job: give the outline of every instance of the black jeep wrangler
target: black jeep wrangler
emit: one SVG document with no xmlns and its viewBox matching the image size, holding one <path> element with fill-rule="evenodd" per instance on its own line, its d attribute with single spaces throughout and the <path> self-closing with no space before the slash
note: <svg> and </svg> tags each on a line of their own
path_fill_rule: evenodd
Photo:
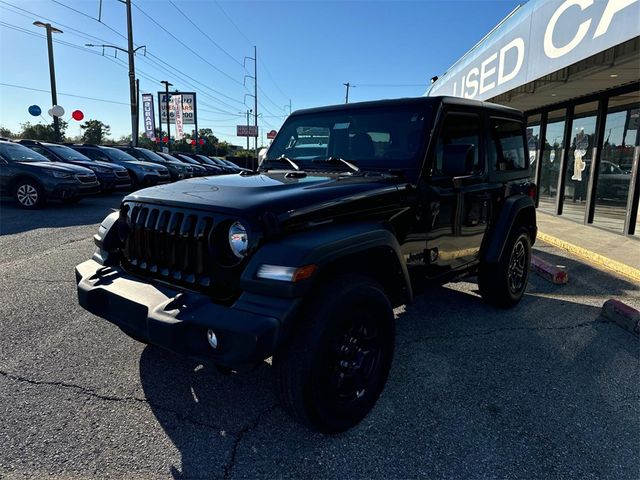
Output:
<svg viewBox="0 0 640 480">
<path fill-rule="evenodd" d="M 528 179 L 528 154 L 522 113 L 505 107 L 449 97 L 427 97 L 323 107 L 295 112 L 286 120 L 257 172 L 196 179 L 140 190 L 124 198 L 121 209 L 105 218 L 94 238 L 97 249 L 92 259 L 76 266 L 79 303 L 89 311 L 112 322 L 136 339 L 238 371 L 252 367 L 272 356 L 278 394 L 284 407 L 296 418 L 313 429 L 333 434 L 357 425 L 373 407 L 385 384 L 394 352 L 394 308 L 411 301 L 414 281 L 446 282 L 460 276 L 478 275 L 481 297 L 500 308 L 514 306 L 526 289 L 531 250 L 537 232 L 534 205 L 535 187 Z"/>
</svg>

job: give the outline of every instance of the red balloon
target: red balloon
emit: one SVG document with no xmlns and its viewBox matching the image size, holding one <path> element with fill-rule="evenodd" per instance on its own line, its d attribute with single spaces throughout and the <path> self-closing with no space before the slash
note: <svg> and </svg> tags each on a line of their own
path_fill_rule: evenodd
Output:
<svg viewBox="0 0 640 480">
<path fill-rule="evenodd" d="M 79 110 L 76 110 L 72 112 L 72 118 L 77 121 L 79 121 L 83 120 L 84 116 L 83 112 Z"/>
<path fill-rule="evenodd" d="M 166 143 L 168 142 L 168 137 L 163 137 L 163 142 Z"/>
<path fill-rule="evenodd" d="M 204 143 L 205 143 L 203 139 L 199 139 L 199 143 L 200 145 L 204 145 Z"/>
<path fill-rule="evenodd" d="M 196 145 L 196 141 L 195 140 L 191 140 L 191 145 Z"/>
</svg>

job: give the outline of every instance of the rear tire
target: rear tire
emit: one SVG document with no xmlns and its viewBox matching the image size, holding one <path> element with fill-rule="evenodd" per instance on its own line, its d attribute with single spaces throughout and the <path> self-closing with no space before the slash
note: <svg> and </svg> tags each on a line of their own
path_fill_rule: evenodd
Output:
<svg viewBox="0 0 640 480">
<path fill-rule="evenodd" d="M 346 275 L 319 287 L 302 315 L 292 337 L 283 350 L 274 356 L 275 384 L 277 393 L 284 407 L 293 418 L 315 431 L 332 434 L 342 432 L 358 424 L 372 409 L 385 385 L 392 362 L 395 338 L 395 323 L 392 306 L 381 287 L 375 282 L 365 277 L 353 275 Z"/>
<path fill-rule="evenodd" d="M 22 179 L 17 181 L 14 187 L 14 197 L 20 207 L 27 209 L 38 209 L 43 207 L 45 203 L 45 196 L 44 191 L 40 184 L 34 180 L 28 179 Z"/>
<path fill-rule="evenodd" d="M 480 293 L 484 301 L 497 307 L 508 308 L 515 306 L 521 299 L 526 289 L 530 267 L 531 253 L 531 241 L 529 232 L 524 226 L 515 226 L 512 231 L 498 263 L 494 264 L 481 264 L 478 277 Z"/>
</svg>

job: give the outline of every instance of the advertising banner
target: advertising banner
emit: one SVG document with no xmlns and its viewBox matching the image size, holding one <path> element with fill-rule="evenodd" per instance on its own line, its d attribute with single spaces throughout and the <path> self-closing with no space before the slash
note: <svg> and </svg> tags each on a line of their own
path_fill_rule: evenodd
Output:
<svg viewBox="0 0 640 480">
<path fill-rule="evenodd" d="M 155 124 L 154 103 L 152 94 L 142 94 L 143 118 L 145 133 L 147 137 L 152 140 L 155 140 Z"/>
<path fill-rule="evenodd" d="M 183 110 L 182 101 L 182 95 L 173 95 L 171 99 L 171 108 L 175 114 L 174 113 L 174 118 L 176 129 L 175 140 L 181 140 L 184 136 Z"/>
<path fill-rule="evenodd" d="M 237 136 L 248 137 L 258 137 L 258 130 L 257 126 L 253 125 L 237 125 Z"/>
<path fill-rule="evenodd" d="M 559 70 L 640 35 L 640 1 L 636 0 L 531 0 L 518 8 L 468 52 L 430 87 L 427 96 L 447 95 L 480 100 L 486 100 Z"/>
<path fill-rule="evenodd" d="M 175 114 L 173 106 L 172 97 L 177 95 L 182 98 L 181 107 L 182 105 L 182 121 L 184 125 L 193 125 L 197 123 L 196 116 L 195 93 L 189 92 L 180 92 L 179 94 L 173 93 L 175 94 L 169 93 L 169 98 L 170 120 L 172 124 L 175 124 Z M 160 116 L 162 123 L 166 123 L 167 119 L 166 104 L 166 93 L 162 92 L 158 92 Z"/>
</svg>

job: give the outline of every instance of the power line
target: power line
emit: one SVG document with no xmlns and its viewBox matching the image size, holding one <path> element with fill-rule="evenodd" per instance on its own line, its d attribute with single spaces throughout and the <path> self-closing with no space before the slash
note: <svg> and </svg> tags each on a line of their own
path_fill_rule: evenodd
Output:
<svg viewBox="0 0 640 480">
<path fill-rule="evenodd" d="M 56 0 L 50 0 L 57 4 L 74 12 L 96 21 L 104 26 L 122 38 L 127 40 L 127 37 L 105 23 L 81 11 L 76 9 Z"/>
<path fill-rule="evenodd" d="M 400 87 L 398 88 L 411 87 L 424 87 L 428 86 L 425 84 L 367 84 L 357 83 L 358 88 L 366 87 L 387 88 L 393 88 Z"/>
<path fill-rule="evenodd" d="M 239 65 L 244 67 L 243 64 L 234 57 L 226 50 L 216 42 L 207 34 L 201 29 L 171 0 L 168 0 L 171 5 L 192 25 L 204 36 L 215 46 L 228 56 L 231 59 Z"/>
<path fill-rule="evenodd" d="M 217 67 L 213 64 L 207 60 L 173 34 L 154 19 L 136 4 L 132 2 L 132 5 L 145 16 L 181 45 L 185 48 L 191 52 L 215 70 L 221 74 L 225 76 L 235 83 L 242 85 L 243 84 L 224 71 Z"/>
<path fill-rule="evenodd" d="M 253 46 L 254 45 L 251 41 L 240 29 L 235 23 L 233 20 L 222 7 L 217 0 L 213 0 L 216 5 L 222 12 L 232 25 L 249 44 L 249 45 Z"/>
<path fill-rule="evenodd" d="M 123 105 L 129 105 L 129 103 L 114 101 L 116 100 L 109 100 L 92 97 L 83 96 L 72 94 L 63 93 L 57 92 L 58 95 L 77 98 L 85 99 L 90 100 L 107 103 Z M 51 93 L 51 91 L 44 89 L 40 89 L 18 85 L 4 83 L 0 83 L 1 87 L 2 86 L 21 89 L 40 92 L 45 93 Z"/>
</svg>

